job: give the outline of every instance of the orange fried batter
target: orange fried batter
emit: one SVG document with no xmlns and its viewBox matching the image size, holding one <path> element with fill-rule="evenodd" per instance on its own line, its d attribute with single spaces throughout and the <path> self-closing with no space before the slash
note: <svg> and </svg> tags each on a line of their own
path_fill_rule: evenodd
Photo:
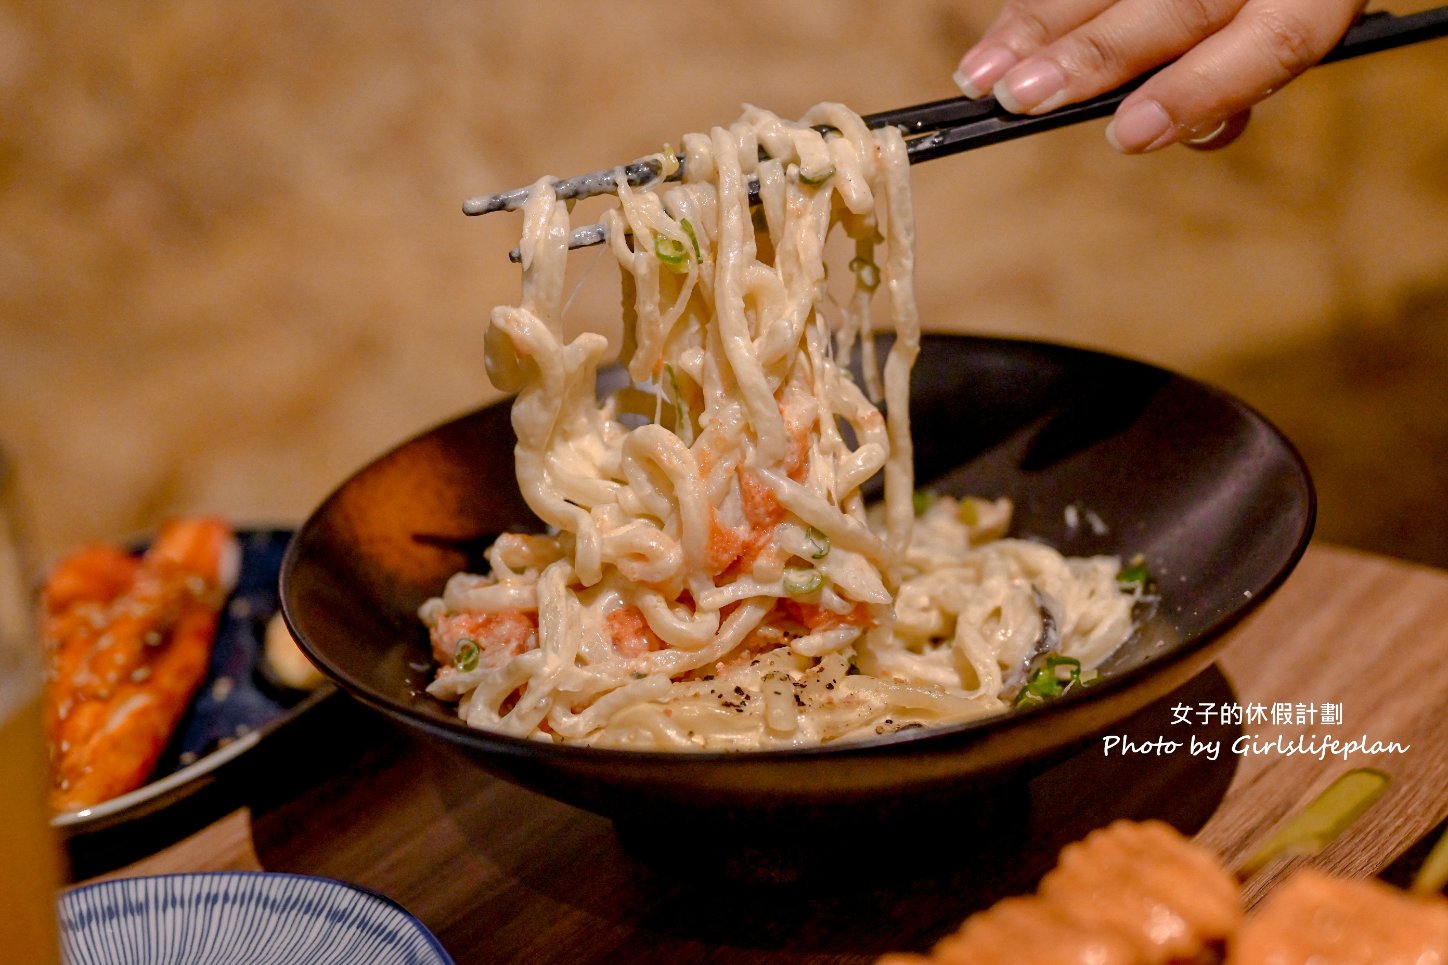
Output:
<svg viewBox="0 0 1448 965">
<path fill-rule="evenodd" d="M 45 717 L 53 777 L 51 805 L 61 811 L 89 807 L 141 786 L 146 781 L 207 670 L 220 608 L 234 583 L 240 552 L 229 524 L 215 517 L 178 518 L 162 527 L 148 551 L 139 559 L 114 546 L 90 545 L 59 562 L 42 590 L 42 633 L 50 668 Z"/>
<path fill-rule="evenodd" d="M 1163 823 L 1118 821 L 1063 849 L 1058 866 L 1045 877 L 1035 895 L 1006 899 L 969 917 L 958 931 L 939 942 L 929 956 L 887 955 L 876 965 L 973 965 L 1008 961 L 1017 965 L 1162 965 L 1211 960 L 1242 921 L 1242 905 L 1236 881 L 1214 856 Z"/>
</svg>

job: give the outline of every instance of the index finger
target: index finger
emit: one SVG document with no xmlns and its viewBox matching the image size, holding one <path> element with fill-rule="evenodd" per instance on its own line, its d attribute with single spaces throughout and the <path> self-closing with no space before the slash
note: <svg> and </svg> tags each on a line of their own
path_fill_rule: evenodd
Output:
<svg viewBox="0 0 1448 965">
<path fill-rule="evenodd" d="M 1173 0 L 1122 0 L 1009 71 L 993 88 L 1000 105 L 1013 112 L 1039 114 L 1108 91 L 1184 53 L 1237 16 L 1244 0 L 1196 0 L 1190 3 Z"/>
<path fill-rule="evenodd" d="M 962 58 L 953 78 L 966 96 L 979 98 L 990 92 L 993 85 L 1015 64 L 1086 23 L 1114 4 L 1118 0 L 1009 0 L 980 38 Z"/>
</svg>

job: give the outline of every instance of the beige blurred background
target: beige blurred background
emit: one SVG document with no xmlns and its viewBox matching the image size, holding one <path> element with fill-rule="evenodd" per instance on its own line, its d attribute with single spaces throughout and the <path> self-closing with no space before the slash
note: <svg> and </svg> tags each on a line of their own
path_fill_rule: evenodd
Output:
<svg viewBox="0 0 1448 965">
<path fill-rule="evenodd" d="M 458 211 L 463 196 L 606 166 L 733 116 L 745 100 L 794 116 L 816 100 L 840 99 L 864 113 L 952 95 L 953 64 L 994 13 L 996 0 L 535 3 L 386 0 L 80 2 L 4 0 L 0 25 L 0 439 L 18 455 L 41 552 L 149 527 L 169 513 L 204 509 L 255 522 L 297 522 L 347 474 L 401 439 L 491 398 L 480 351 L 488 307 L 515 297 L 518 279 L 504 257 L 519 228 L 515 215 L 466 220 Z M 1448 40 L 1314 71 L 1259 111 L 1247 137 L 1227 152 L 1122 158 L 1105 146 L 1100 122 L 932 163 L 917 170 L 921 252 L 918 290 L 928 328 L 1042 336 L 1127 353 L 1226 385 L 1267 411 L 1304 449 L 1322 491 L 1321 537 L 1445 565 L 1448 558 L 1448 107 Z M 572 322 L 613 333 L 616 291 L 602 270 L 571 311 Z"/>
</svg>

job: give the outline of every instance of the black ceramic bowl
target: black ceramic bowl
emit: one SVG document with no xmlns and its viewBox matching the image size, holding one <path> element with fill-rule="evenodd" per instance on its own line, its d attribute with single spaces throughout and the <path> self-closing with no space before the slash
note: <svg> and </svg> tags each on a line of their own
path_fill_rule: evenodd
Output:
<svg viewBox="0 0 1448 965">
<path fill-rule="evenodd" d="M 1145 364 L 1071 347 L 989 338 L 928 336 L 914 374 L 912 405 L 918 484 L 947 492 L 1011 497 L 1016 505 L 1014 535 L 1040 539 L 1069 554 L 1142 554 L 1160 587 L 1160 603 L 1107 668 L 1103 682 L 1040 708 L 976 722 L 809 749 L 698 753 L 605 750 L 520 739 L 467 728 L 451 706 L 423 693 L 432 673 L 428 644 L 415 610 L 457 570 L 481 566 L 480 553 L 499 532 L 539 527 L 515 486 L 508 405 L 490 406 L 433 429 L 386 454 L 344 483 L 299 530 L 283 563 L 281 582 L 285 618 L 314 661 L 346 691 L 404 723 L 458 747 L 491 773 L 584 809 L 639 823 L 696 819 L 812 819 L 839 814 L 882 816 L 909 812 L 914 802 L 959 801 L 1039 760 L 1071 748 L 1182 684 L 1209 664 L 1215 642 L 1280 585 L 1305 549 L 1314 520 L 1314 495 L 1306 468 L 1288 441 L 1259 415 L 1220 391 Z"/>
</svg>

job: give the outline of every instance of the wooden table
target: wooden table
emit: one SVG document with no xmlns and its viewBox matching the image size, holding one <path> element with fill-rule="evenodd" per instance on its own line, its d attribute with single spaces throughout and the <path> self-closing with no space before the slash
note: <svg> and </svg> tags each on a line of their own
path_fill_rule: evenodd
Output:
<svg viewBox="0 0 1448 965">
<path fill-rule="evenodd" d="M 458 962 L 868 962 L 887 949 L 924 949 L 978 907 L 1031 888 L 1063 844 L 1117 817 L 1164 817 L 1237 864 L 1286 816 L 1346 770 L 1371 764 L 1392 774 L 1392 789 L 1314 862 L 1347 875 L 1375 874 L 1438 824 L 1448 808 L 1448 573 L 1324 546 L 1314 546 L 1284 588 L 1235 634 L 1215 668 L 1115 730 L 1139 742 L 1159 738 L 1188 742 L 1175 753 L 1107 757 L 1100 740 L 1022 787 L 1022 809 L 984 840 L 942 822 L 939 851 L 806 886 L 774 888 L 720 880 L 701 868 L 693 876 L 640 861 L 624 849 L 609 822 L 492 778 L 343 698 L 333 700 L 188 805 L 129 828 L 71 842 L 74 877 L 245 868 L 333 876 L 388 895 L 428 924 Z M 1232 741 L 1254 735 L 1259 744 L 1311 735 L 1401 744 L 1406 750 L 1319 758 L 1281 753 L 1232 754 Z M 1293 707 L 1293 724 L 1246 724 L 1201 719 L 1203 707 Z M 1253 901 L 1302 858 L 1279 858 L 1250 881 L 1247 895 Z M 1224 742 L 1216 761 L 1189 752 L 1191 739 Z M 1341 723 L 1322 723 L 1322 706 L 1340 706 Z M 1319 717 L 1313 725 L 1295 723 L 1298 705 Z M 729 827 L 705 831 L 727 841 Z"/>
</svg>

